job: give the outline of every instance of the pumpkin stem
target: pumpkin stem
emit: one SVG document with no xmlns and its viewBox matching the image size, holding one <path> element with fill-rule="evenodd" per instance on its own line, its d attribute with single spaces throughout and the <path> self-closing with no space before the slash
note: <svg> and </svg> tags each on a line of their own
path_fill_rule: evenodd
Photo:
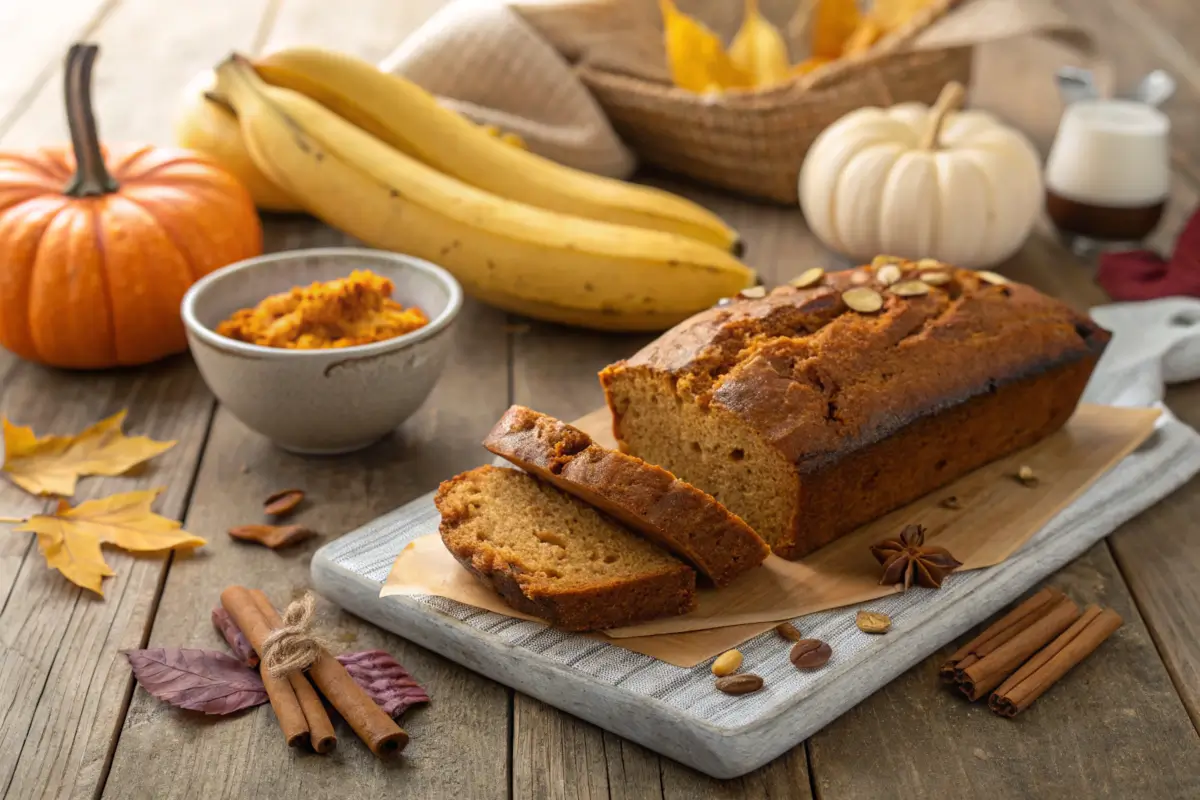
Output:
<svg viewBox="0 0 1200 800">
<path fill-rule="evenodd" d="M 99 50 L 97 45 L 76 43 L 70 47 L 66 62 L 65 93 L 68 123 L 76 164 L 76 172 L 64 190 L 66 194 L 75 197 L 99 196 L 116 191 L 119 187 L 105 166 L 91 100 L 91 79 L 92 67 Z"/>
<path fill-rule="evenodd" d="M 934 150 L 938 148 L 941 130 L 947 116 L 960 108 L 965 97 L 965 87 L 957 81 L 951 81 L 942 89 L 936 102 L 931 111 L 928 125 L 919 144 L 920 149 L 927 150 Z"/>
</svg>

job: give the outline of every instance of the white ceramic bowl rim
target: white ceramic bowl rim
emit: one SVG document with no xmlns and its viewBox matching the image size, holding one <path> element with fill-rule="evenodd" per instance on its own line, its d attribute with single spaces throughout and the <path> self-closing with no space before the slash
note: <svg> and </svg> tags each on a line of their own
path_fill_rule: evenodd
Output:
<svg viewBox="0 0 1200 800">
<path fill-rule="evenodd" d="M 348 247 L 326 247 L 286 251 L 253 257 L 225 266 L 203 277 L 189 288 L 181 302 L 181 315 L 186 327 L 202 340 L 216 348 L 247 354 L 258 354 L 289 358 L 311 357 L 318 354 L 372 355 L 402 348 L 435 335 L 450 324 L 461 308 L 463 295 L 460 285 L 445 269 L 421 259 L 387 251 Z M 377 342 L 338 348 L 308 349 L 277 348 L 243 342 L 223 336 L 200 322 L 195 315 L 195 305 L 199 297 L 206 289 L 226 276 L 262 265 L 290 259 L 323 256 L 350 257 L 387 261 L 417 270 L 435 279 L 447 291 L 448 300 L 444 309 L 424 326 L 406 334 Z"/>
</svg>

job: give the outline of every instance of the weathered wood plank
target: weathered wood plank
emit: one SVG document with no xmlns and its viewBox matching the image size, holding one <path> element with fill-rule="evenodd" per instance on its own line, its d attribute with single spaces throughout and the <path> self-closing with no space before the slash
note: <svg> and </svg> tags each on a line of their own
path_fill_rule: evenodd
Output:
<svg viewBox="0 0 1200 800">
<path fill-rule="evenodd" d="M 53 72 L 72 40 L 86 37 L 121 0 L 48 0 L 44 2 L 9 2 L 0 7 L 0 31 L 5 31 L 4 73 L 0 80 L 0 138 L 12 122 L 21 115 Z"/>
<path fill-rule="evenodd" d="M 32 553 L 26 535 L 5 535 L 6 605 L 0 615 L 0 638 L 4 643 L 0 676 L 0 786 L 8 797 L 91 796 L 102 781 L 133 684 L 119 650 L 138 647 L 144 640 L 167 561 L 164 557 L 141 558 L 105 551 L 118 576 L 108 582 L 104 601 L 70 586 Z M 181 518 L 211 416 L 212 401 L 189 360 L 181 357 L 147 369 L 85 374 L 52 371 L 15 363 L 3 383 L 3 409 L 16 421 L 33 424 L 39 432 L 73 432 L 123 407 L 130 407 L 129 429 L 181 443 L 136 477 L 86 481 L 74 501 L 135 488 L 168 487 L 156 509 L 168 516 Z M 163 35 L 179 15 L 160 3 L 132 0 L 105 16 L 91 36 L 105 47 L 97 87 L 102 129 L 110 140 L 151 137 L 166 130 L 170 106 L 183 79 L 210 59 L 198 43 L 220 28 L 234 36 L 261 13 L 255 3 L 220 1 L 186 16 L 187 33 L 201 38 Z M 61 70 L 56 70 L 4 137 L 5 147 L 40 144 L 65 138 L 61 106 Z M 5 484 L 4 503 L 20 511 L 30 511 L 30 501 Z M 45 53 L 46 64 L 56 63 L 61 54 Z"/>
<path fill-rule="evenodd" d="M 929 658 L 809 740 L 817 790 L 822 798 L 974 796 L 1025 798 L 1053 796 L 1167 798 L 1190 797 L 1200 793 L 1200 742 L 1159 659 L 1146 628 L 1104 544 L 1099 545 L 1048 581 L 1081 603 L 1094 602 L 1115 608 L 1125 619 L 1125 626 L 1024 714 L 1012 722 L 992 715 L 981 703 L 969 704 L 937 681 L 937 667 L 955 645 Z"/>
</svg>

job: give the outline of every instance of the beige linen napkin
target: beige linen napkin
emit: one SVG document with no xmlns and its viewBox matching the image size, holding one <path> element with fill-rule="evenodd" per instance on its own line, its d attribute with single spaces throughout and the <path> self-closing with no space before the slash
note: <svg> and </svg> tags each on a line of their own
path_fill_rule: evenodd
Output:
<svg viewBox="0 0 1200 800">
<path fill-rule="evenodd" d="M 635 157 L 616 135 L 600 107 L 575 75 L 569 62 L 514 11 L 497 0 L 459 0 L 444 7 L 379 64 L 383 70 L 406 77 L 436 95 L 448 106 L 481 124 L 490 124 L 521 135 L 531 151 L 578 169 L 617 178 L 629 177 L 636 165 Z"/>
</svg>

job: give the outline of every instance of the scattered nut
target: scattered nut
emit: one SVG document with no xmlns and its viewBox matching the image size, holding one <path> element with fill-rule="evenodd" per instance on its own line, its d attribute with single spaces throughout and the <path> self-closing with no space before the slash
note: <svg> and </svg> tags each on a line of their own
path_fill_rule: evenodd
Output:
<svg viewBox="0 0 1200 800">
<path fill-rule="evenodd" d="M 804 271 L 796 278 L 789 282 L 791 286 L 801 289 L 811 287 L 821 282 L 825 274 L 825 269 L 818 267 L 814 267 Z"/>
<path fill-rule="evenodd" d="M 1009 280 L 1004 276 L 994 272 L 985 270 L 976 273 L 980 280 L 993 285 L 1001 285 L 1009 283 Z"/>
<path fill-rule="evenodd" d="M 1024 485 L 1029 487 L 1036 486 L 1039 480 L 1033 469 L 1027 465 L 1022 465 L 1019 469 L 1016 477 Z"/>
<path fill-rule="evenodd" d="M 883 634 L 890 630 L 891 624 L 891 620 L 888 615 L 878 612 L 859 610 L 856 615 L 856 624 L 859 629 L 865 633 L 872 634 Z"/>
<path fill-rule="evenodd" d="M 943 508 L 951 510 L 958 510 L 962 508 L 960 501 L 956 496 L 949 496 L 940 500 L 939 505 Z"/>
<path fill-rule="evenodd" d="M 899 267 L 894 264 L 886 264 L 878 269 L 876 275 L 876 279 L 885 286 L 889 286 L 900 280 L 902 273 Z"/>
<path fill-rule="evenodd" d="M 303 501 L 305 497 L 304 491 L 299 489 L 287 489 L 269 495 L 264 502 L 264 511 L 268 516 L 281 517 L 291 514 Z"/>
<path fill-rule="evenodd" d="M 743 298 L 753 298 L 755 299 L 765 297 L 767 291 L 765 287 L 760 285 L 741 290 L 738 295 Z"/>
<path fill-rule="evenodd" d="M 925 295 L 929 293 L 930 289 L 929 285 L 919 280 L 909 280 L 893 284 L 889 290 L 895 295 L 904 297 Z"/>
<path fill-rule="evenodd" d="M 789 658 L 798 669 L 814 669 L 825 665 L 833 654 L 829 645 L 822 641 L 814 639 L 803 639 L 796 643 L 790 651 Z"/>
<path fill-rule="evenodd" d="M 873 313 L 879 311 L 883 305 L 883 298 L 881 294 L 870 288 L 861 287 L 850 289 L 842 293 L 842 300 L 849 308 L 861 313 Z"/>
<path fill-rule="evenodd" d="M 871 267 L 878 268 L 890 264 L 896 264 L 904 261 L 900 257 L 888 255 L 878 255 L 872 260 Z"/>
<path fill-rule="evenodd" d="M 731 695 L 740 695 L 755 692 L 762 688 L 763 680 L 760 676 L 750 673 L 731 675 L 718 678 L 714 683 L 718 690 Z"/>
<path fill-rule="evenodd" d="M 252 541 L 266 546 L 273 549 L 277 549 L 297 543 L 315 535 L 315 531 L 300 525 L 275 526 L 271 525 L 244 525 L 229 529 L 228 533 L 231 537 L 246 541 Z"/>
<path fill-rule="evenodd" d="M 801 640 L 802 636 L 796 627 L 790 623 L 781 623 L 774 628 L 775 632 L 785 640 L 793 642 L 797 642 Z"/>
<path fill-rule="evenodd" d="M 943 272 L 924 272 L 920 274 L 920 280 L 930 286 L 937 286 L 944 285 L 952 281 L 953 277 L 949 273 Z"/>
<path fill-rule="evenodd" d="M 722 677 L 730 675 L 736 672 L 741 666 L 743 659 L 742 653 L 736 649 L 732 649 L 723 653 L 716 658 L 712 665 L 711 670 L 714 675 L 718 677 Z"/>
<path fill-rule="evenodd" d="M 930 258 L 922 258 L 915 263 L 919 269 L 933 269 L 945 266 L 941 262 L 936 259 Z"/>
</svg>

